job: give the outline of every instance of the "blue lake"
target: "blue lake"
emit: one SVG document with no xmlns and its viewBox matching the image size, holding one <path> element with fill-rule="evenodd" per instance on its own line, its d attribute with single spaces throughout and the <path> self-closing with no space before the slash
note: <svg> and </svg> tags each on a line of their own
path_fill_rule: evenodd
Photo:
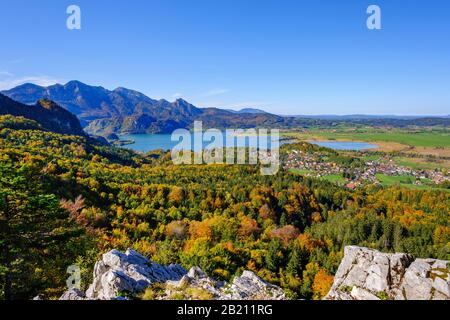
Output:
<svg viewBox="0 0 450 320">
<path fill-rule="evenodd" d="M 336 150 L 342 150 L 357 151 L 369 149 L 375 149 L 379 147 L 377 145 L 365 142 L 349 141 L 344 141 L 346 142 L 340 141 L 308 141 L 309 143 Z"/>
<path fill-rule="evenodd" d="M 122 146 L 125 148 L 131 149 L 136 151 L 145 152 L 158 149 L 169 150 L 176 146 L 178 142 L 171 142 L 171 134 L 133 134 L 129 135 L 124 135 L 120 136 L 120 140 L 131 140 L 135 143 Z"/>
<path fill-rule="evenodd" d="M 146 152 L 159 149 L 170 150 L 177 146 L 180 142 L 176 141 L 171 141 L 171 134 L 133 134 L 129 135 L 124 135 L 120 136 L 121 140 L 131 140 L 135 143 L 122 146 L 126 148 L 141 152 Z M 378 146 L 370 143 L 353 141 L 307 141 L 310 143 L 329 148 L 337 150 L 355 150 L 355 151 L 378 148 Z M 252 139 L 236 139 L 236 147 L 256 147 L 259 145 Z M 292 141 L 281 140 L 280 145 L 292 142 Z M 207 141 L 208 142 L 203 142 L 203 148 L 205 148 L 211 143 Z M 194 141 L 192 133 L 191 135 L 191 141 Z M 190 150 L 194 150 L 193 145 Z M 270 148 L 270 141 L 269 146 Z"/>
<path fill-rule="evenodd" d="M 124 135 L 120 136 L 120 140 L 131 140 L 135 143 L 122 146 L 126 148 L 141 152 L 146 152 L 159 149 L 170 150 L 177 146 L 180 143 L 177 141 L 171 141 L 171 134 L 132 134 L 128 135 Z M 237 147 L 257 147 L 259 144 L 252 139 L 236 139 L 235 142 Z M 203 148 L 205 148 L 212 142 L 203 142 Z M 280 141 L 280 145 L 287 142 L 283 141 Z M 192 133 L 191 135 L 191 141 L 194 141 Z M 193 146 L 191 146 L 191 150 L 195 150 Z M 264 138 L 264 140 L 268 139 L 269 138 Z M 269 148 L 270 146 L 270 140 L 269 142 Z"/>
</svg>

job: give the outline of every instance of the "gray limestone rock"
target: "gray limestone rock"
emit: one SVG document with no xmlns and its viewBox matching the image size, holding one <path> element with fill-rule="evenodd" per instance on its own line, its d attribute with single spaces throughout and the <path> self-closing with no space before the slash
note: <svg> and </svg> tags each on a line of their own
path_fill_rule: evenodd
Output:
<svg viewBox="0 0 450 320">
<path fill-rule="evenodd" d="M 262 299 L 266 300 L 285 299 L 283 289 L 265 282 L 250 271 L 244 271 L 240 277 L 236 277 L 230 286 L 223 282 L 218 282 L 210 278 L 199 267 L 193 267 L 188 272 L 179 265 L 163 266 L 152 262 L 135 251 L 129 249 L 125 253 L 115 250 L 105 253 L 100 261 L 95 264 L 92 284 L 89 287 L 85 294 L 81 292 L 72 290 L 65 293 L 60 299 L 67 300 L 89 299 L 94 300 L 116 300 L 120 298 L 137 296 L 154 283 L 163 283 L 166 288 L 166 298 L 176 291 L 189 287 L 203 290 L 211 295 L 215 299 L 222 300 L 237 299 L 241 300 L 250 299 Z"/>
<path fill-rule="evenodd" d="M 344 257 L 338 269 L 331 289 L 325 298 L 329 300 L 367 300 L 378 299 L 413 300 L 450 300 L 450 272 L 448 268 L 449 261 L 430 259 L 413 259 L 410 255 L 402 253 L 389 254 L 361 247 L 350 246 L 345 248 Z"/>
</svg>

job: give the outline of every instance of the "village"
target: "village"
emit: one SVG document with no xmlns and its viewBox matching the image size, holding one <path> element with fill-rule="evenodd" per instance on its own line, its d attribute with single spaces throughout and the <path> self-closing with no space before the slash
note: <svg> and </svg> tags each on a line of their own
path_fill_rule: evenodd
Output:
<svg viewBox="0 0 450 320">
<path fill-rule="evenodd" d="M 339 175 L 345 183 L 346 187 L 353 189 L 363 185 L 372 184 L 382 184 L 381 177 L 404 177 L 403 181 L 419 186 L 422 185 L 440 185 L 446 182 L 450 182 L 450 177 L 448 173 L 438 169 L 432 170 L 420 170 L 398 165 L 389 154 L 381 155 L 377 160 L 361 161 L 355 165 L 339 164 L 332 159 L 327 155 L 320 152 L 297 150 L 292 150 L 283 163 L 283 167 L 288 170 L 293 170 L 307 177 L 319 178 Z"/>
</svg>

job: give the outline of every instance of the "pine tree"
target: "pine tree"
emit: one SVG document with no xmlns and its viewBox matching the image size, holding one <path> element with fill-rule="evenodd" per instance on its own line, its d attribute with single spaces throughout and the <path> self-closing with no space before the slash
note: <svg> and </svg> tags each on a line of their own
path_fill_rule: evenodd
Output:
<svg viewBox="0 0 450 320">
<path fill-rule="evenodd" d="M 293 276 L 301 275 L 304 268 L 305 261 L 307 261 L 307 260 L 303 251 L 298 245 L 294 245 L 290 255 L 286 270 L 286 271 L 288 275 Z"/>
<path fill-rule="evenodd" d="M 283 258 L 282 245 L 280 241 L 276 239 L 274 239 L 269 243 L 268 252 L 266 256 L 266 264 L 268 269 L 274 272 L 278 271 L 279 266 L 283 263 Z"/>
<path fill-rule="evenodd" d="M 67 239 L 79 235 L 80 231 L 70 225 L 67 212 L 59 206 L 59 201 L 54 195 L 43 193 L 39 184 L 39 178 L 35 176 L 30 176 L 26 166 L 16 170 L 10 165 L 1 164 L 0 169 L 0 285 L 0 297 L 6 299 L 26 299 L 45 287 L 45 282 L 50 281 L 58 271 L 65 273 L 64 267 L 57 265 L 58 257 L 62 256 L 69 258 L 73 252 L 68 247 L 71 242 Z M 72 245 L 72 250 L 83 250 L 83 242 Z M 44 261 L 52 261 L 52 266 L 47 266 Z"/>
</svg>

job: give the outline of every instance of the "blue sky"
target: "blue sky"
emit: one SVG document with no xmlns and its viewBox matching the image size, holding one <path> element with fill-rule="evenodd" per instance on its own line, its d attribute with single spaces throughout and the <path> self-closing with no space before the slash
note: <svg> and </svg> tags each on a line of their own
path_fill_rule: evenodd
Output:
<svg viewBox="0 0 450 320">
<path fill-rule="evenodd" d="M 221 107 L 226 108 L 257 107 L 280 114 L 450 114 L 450 2 L 446 0 L 340 0 L 141 0 L 117 1 L 95 0 L 42 0 L 0 0 L 0 90 L 25 82 L 45 84 L 75 80 L 112 89 L 121 86 L 141 91 L 153 98 L 175 99 L 180 96 L 200 107 Z M 371 4 L 380 5 L 382 12 L 382 30 L 372 31 L 366 28 L 366 9 Z M 71 4 L 79 5 L 82 12 L 82 29 L 75 31 L 66 29 L 66 7 Z"/>
</svg>

